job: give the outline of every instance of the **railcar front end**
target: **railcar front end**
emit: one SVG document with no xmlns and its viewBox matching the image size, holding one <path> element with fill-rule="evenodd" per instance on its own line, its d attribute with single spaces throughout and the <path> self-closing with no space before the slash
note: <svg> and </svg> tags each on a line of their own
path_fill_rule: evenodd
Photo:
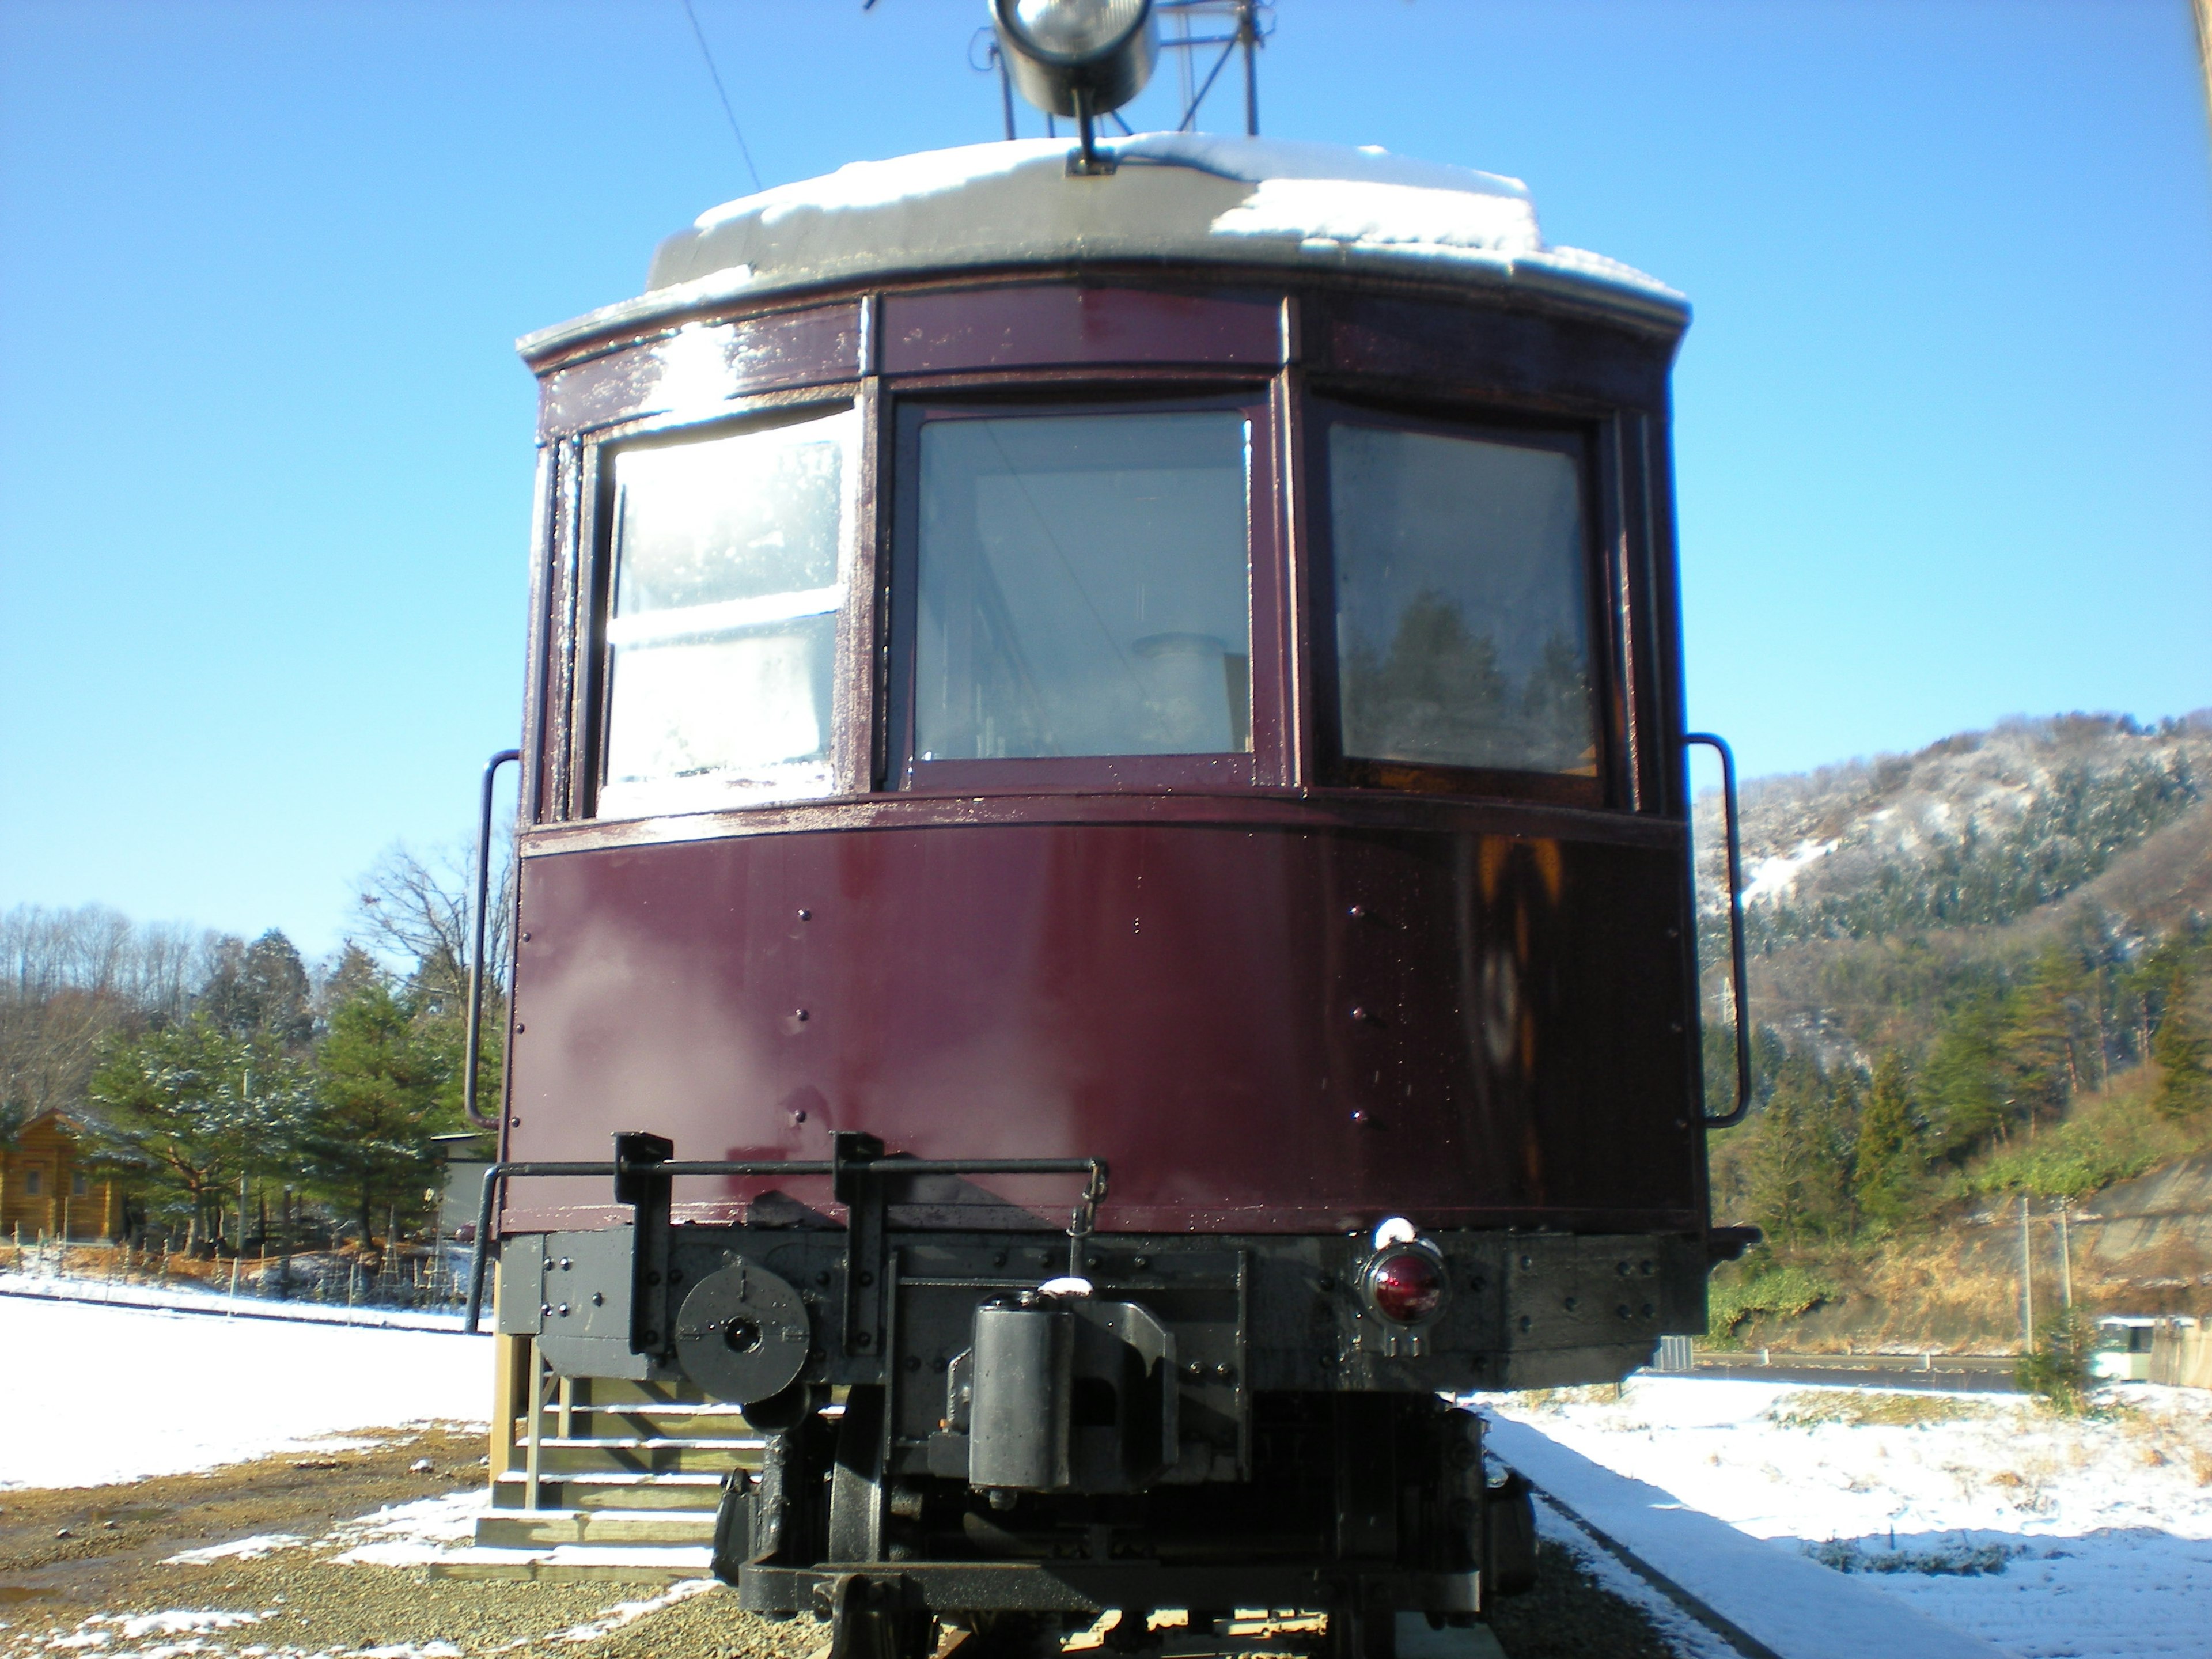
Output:
<svg viewBox="0 0 2212 1659">
<path fill-rule="evenodd" d="M 1247 1607 L 1326 1608 L 1345 1651 L 1386 1652 L 1397 1613 L 1464 1620 L 1527 1569 L 1526 1498 L 1485 1482 L 1478 1420 L 1443 1395 L 1614 1380 L 1704 1319 L 1709 1227 L 1668 460 L 1668 368 L 1687 314 L 1678 295 L 1595 256 L 1547 248 L 1510 180 L 1322 147 L 1164 137 L 1104 146 L 1114 165 L 1072 172 L 1065 145 L 1009 143 L 862 167 L 731 204 L 662 246 L 646 295 L 523 343 L 544 393 L 517 937 L 499 1208 L 498 1320 L 567 1376 L 679 1382 L 744 1408 L 766 1447 L 724 1494 L 719 1564 L 755 1609 L 835 1612 L 842 1636 L 915 1648 L 933 1617 Z"/>
</svg>

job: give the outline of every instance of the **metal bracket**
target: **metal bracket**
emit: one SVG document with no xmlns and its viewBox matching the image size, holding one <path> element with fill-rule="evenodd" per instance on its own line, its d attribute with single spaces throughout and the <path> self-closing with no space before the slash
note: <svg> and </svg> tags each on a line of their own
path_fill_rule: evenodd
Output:
<svg viewBox="0 0 2212 1659">
<path fill-rule="evenodd" d="M 882 1326 L 883 1284 L 885 1265 L 885 1204 L 881 1183 L 870 1167 L 884 1158 L 884 1146 L 879 1138 L 861 1131 L 836 1131 L 832 1133 L 832 1194 L 848 1210 L 848 1249 L 843 1302 L 842 1346 L 848 1356 L 877 1357 Z"/>
<path fill-rule="evenodd" d="M 664 1137 L 640 1131 L 615 1133 L 614 1195 L 617 1202 L 635 1206 L 633 1252 L 630 1345 L 632 1352 L 658 1356 L 673 1353 L 672 1293 L 669 1284 L 672 1178 L 655 1167 L 667 1163 L 673 1156 L 673 1142 Z"/>
</svg>

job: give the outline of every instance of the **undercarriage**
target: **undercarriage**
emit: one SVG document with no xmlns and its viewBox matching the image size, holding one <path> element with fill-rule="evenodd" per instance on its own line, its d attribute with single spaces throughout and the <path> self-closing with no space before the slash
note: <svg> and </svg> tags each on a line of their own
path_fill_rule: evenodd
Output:
<svg viewBox="0 0 2212 1659">
<path fill-rule="evenodd" d="M 1067 1159 L 1042 1172 L 1089 1171 L 1085 1201 L 1062 1235 L 1022 1229 L 951 1228 L 927 1182 L 988 1172 L 886 1158 L 867 1136 L 842 1136 L 830 1166 L 846 1224 L 777 1195 L 754 1200 L 744 1224 L 685 1223 L 668 1202 L 674 1176 L 753 1167 L 675 1164 L 665 1141 L 624 1135 L 612 1166 L 501 1166 L 498 1176 L 613 1174 L 634 1225 L 510 1237 L 500 1261 L 500 1328 L 532 1336 L 553 1370 L 568 1376 L 682 1382 L 740 1406 L 762 1439 L 758 1467 L 730 1475 L 716 1516 L 714 1565 L 750 1611 L 832 1620 L 840 1655 L 921 1655 L 935 1626 L 1120 1617 L 1118 1646 L 1144 1647 L 1148 1614 L 1184 1609 L 1194 1624 L 1252 1608 L 1325 1613 L 1333 1651 L 1389 1656 L 1402 1618 L 1465 1624 L 1533 1575 L 1533 1522 L 1525 1486 L 1485 1470 L 1480 1418 L 1450 1398 L 1470 1390 L 1612 1381 L 1647 1358 L 1659 1334 L 1699 1326 L 1708 1241 L 1692 1237 L 1419 1229 L 1398 1218 L 1359 1235 L 1093 1233 L 1103 1168 Z"/>
</svg>

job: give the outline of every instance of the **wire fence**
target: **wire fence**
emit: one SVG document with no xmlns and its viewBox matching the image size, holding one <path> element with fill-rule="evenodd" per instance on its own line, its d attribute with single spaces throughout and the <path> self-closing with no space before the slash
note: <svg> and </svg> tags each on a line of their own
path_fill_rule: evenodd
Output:
<svg viewBox="0 0 2212 1659">
<path fill-rule="evenodd" d="M 384 1251 L 379 1259 L 338 1249 L 205 1258 L 177 1252 L 159 1237 L 142 1243 L 68 1241 L 49 1237 L 0 1243 L 0 1276 L 82 1287 L 138 1288 L 239 1303 L 274 1303 L 327 1310 L 376 1310 L 458 1314 L 466 1303 L 471 1254 L 470 1246 L 446 1242 Z"/>
</svg>

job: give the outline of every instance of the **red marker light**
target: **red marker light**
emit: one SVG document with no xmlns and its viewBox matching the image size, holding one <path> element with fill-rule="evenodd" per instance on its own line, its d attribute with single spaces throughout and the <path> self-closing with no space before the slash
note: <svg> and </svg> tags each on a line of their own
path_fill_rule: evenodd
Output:
<svg viewBox="0 0 2212 1659">
<path fill-rule="evenodd" d="M 1432 1316 L 1440 1305 L 1445 1287 L 1442 1263 L 1425 1251 L 1402 1250 L 1382 1257 L 1368 1272 L 1368 1291 L 1378 1312 L 1396 1322 L 1412 1325 Z"/>
</svg>

